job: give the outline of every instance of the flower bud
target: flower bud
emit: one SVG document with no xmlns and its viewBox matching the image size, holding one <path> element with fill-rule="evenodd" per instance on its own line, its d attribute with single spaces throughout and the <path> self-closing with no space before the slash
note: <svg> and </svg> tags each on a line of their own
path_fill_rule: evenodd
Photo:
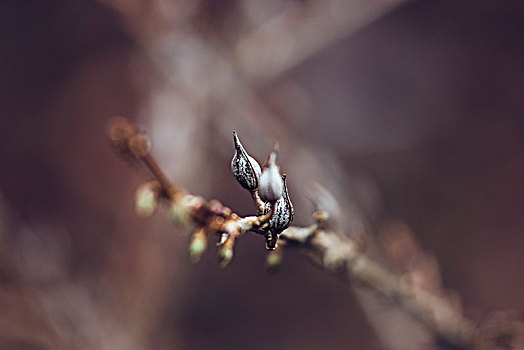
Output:
<svg viewBox="0 0 524 350">
<path fill-rule="evenodd" d="M 153 182 L 146 182 L 138 187 L 136 191 L 135 202 L 135 208 L 136 212 L 139 216 L 146 217 L 151 216 L 157 208 L 158 204 L 158 189 Z"/>
<path fill-rule="evenodd" d="M 276 159 L 277 155 L 275 150 L 270 154 L 267 162 L 260 176 L 259 193 L 260 198 L 265 202 L 274 203 L 282 196 L 283 192 L 284 184 L 280 174 L 278 165 L 276 163 Z"/>
<path fill-rule="evenodd" d="M 286 180 L 286 176 L 285 173 L 282 177 L 284 187 L 284 191 L 282 196 L 277 200 L 273 214 L 269 221 L 269 228 L 272 232 L 278 236 L 283 231 L 288 228 L 293 219 L 294 209 L 289 197 Z M 264 214 L 270 213 L 271 204 L 267 203 L 264 210 Z"/>
<path fill-rule="evenodd" d="M 260 175 L 261 175 L 261 170 L 260 166 L 255 159 L 248 155 L 244 148 L 240 142 L 237 135 L 235 131 L 233 131 L 234 140 L 236 151 L 231 163 L 231 168 L 233 173 L 235 177 L 242 187 L 250 191 L 254 191 L 258 188 Z"/>
</svg>

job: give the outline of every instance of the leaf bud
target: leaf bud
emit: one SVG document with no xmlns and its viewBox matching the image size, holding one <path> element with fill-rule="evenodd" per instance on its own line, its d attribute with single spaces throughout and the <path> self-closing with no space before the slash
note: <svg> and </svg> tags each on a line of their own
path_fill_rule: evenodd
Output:
<svg viewBox="0 0 524 350">
<path fill-rule="evenodd" d="M 195 263 L 199 261 L 201 256 L 207 247 L 207 238 L 204 229 L 200 228 L 193 233 L 190 241 L 189 250 L 190 258 L 191 262 Z"/>
<path fill-rule="evenodd" d="M 139 186 L 136 191 L 135 200 L 135 210 L 138 215 L 144 217 L 148 217 L 152 215 L 156 209 L 158 205 L 158 197 L 159 199 L 158 186 L 153 181 L 149 181 Z"/>
<path fill-rule="evenodd" d="M 220 263 L 220 267 L 225 268 L 231 261 L 233 257 L 234 238 L 230 236 L 224 235 L 222 241 L 219 246 L 218 257 L 218 259 Z M 224 240 L 224 236 L 228 236 L 225 238 Z"/>
<path fill-rule="evenodd" d="M 188 220 L 188 211 L 186 207 L 175 201 L 173 201 L 170 205 L 170 207 L 168 213 L 169 218 L 170 218 L 175 225 L 180 225 L 184 223 Z"/>
</svg>

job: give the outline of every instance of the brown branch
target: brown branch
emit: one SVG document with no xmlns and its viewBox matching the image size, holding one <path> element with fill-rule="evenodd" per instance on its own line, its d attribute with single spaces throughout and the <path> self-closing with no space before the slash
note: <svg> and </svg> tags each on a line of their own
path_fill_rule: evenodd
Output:
<svg viewBox="0 0 524 350">
<path fill-rule="evenodd" d="M 446 294 L 424 289 L 394 273 L 374 261 L 362 251 L 360 242 L 330 230 L 326 224 L 329 218 L 328 213 L 318 210 L 313 214 L 314 224 L 308 227 L 291 226 L 279 236 L 279 245 L 288 248 L 298 248 L 319 267 L 334 274 L 344 282 L 360 284 L 377 293 L 424 325 L 437 337 L 452 346 L 467 349 L 487 349 L 506 344 L 508 339 L 514 337 L 522 332 L 522 323 L 516 322 L 512 328 L 498 327 L 501 331 L 482 332 L 472 321 L 465 317 Z M 217 200 L 206 201 L 201 197 L 190 194 L 183 189 L 172 184 L 150 153 L 149 137 L 127 119 L 117 117 L 111 121 L 108 130 L 109 138 L 120 155 L 128 160 L 139 161 L 159 184 L 158 195 L 150 198 L 164 198 L 170 203 L 173 218 L 179 223 L 196 225 L 189 248 L 192 261 L 196 262 L 205 249 L 208 235 L 216 234 L 220 236 L 218 257 L 223 268 L 232 260 L 235 241 L 249 230 L 258 234 L 264 233 L 264 226 L 271 217 L 275 208 L 273 204 L 269 213 L 263 215 L 264 203 L 254 190 L 252 195 L 258 210 L 258 216 L 241 217 Z M 272 267 L 281 261 L 282 247 L 270 253 Z"/>
</svg>

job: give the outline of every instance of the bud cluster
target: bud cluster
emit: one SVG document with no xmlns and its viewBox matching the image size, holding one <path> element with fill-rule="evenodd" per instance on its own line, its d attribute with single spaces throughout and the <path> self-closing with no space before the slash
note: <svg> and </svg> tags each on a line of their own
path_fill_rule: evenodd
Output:
<svg viewBox="0 0 524 350">
<path fill-rule="evenodd" d="M 241 143 L 236 132 L 233 132 L 234 140 L 236 151 L 231 163 L 231 168 L 235 177 L 241 186 L 253 193 L 257 193 L 260 199 L 264 202 L 262 214 L 269 219 L 260 228 L 264 233 L 266 241 L 266 248 L 272 250 L 276 248 L 279 235 L 288 227 L 293 219 L 293 207 L 289 197 L 286 181 L 286 175 L 281 175 L 277 160 L 278 147 L 275 146 L 262 169 L 255 159 L 248 155 Z"/>
</svg>

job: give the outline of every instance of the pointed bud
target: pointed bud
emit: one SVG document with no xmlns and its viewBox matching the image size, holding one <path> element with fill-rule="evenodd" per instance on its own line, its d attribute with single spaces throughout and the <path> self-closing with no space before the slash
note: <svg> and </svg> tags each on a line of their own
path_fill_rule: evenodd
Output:
<svg viewBox="0 0 524 350">
<path fill-rule="evenodd" d="M 207 238 L 203 229 L 199 228 L 193 233 L 189 247 L 189 251 L 190 257 L 191 262 L 195 263 L 199 261 L 202 254 L 207 248 Z"/>
<path fill-rule="evenodd" d="M 269 157 L 260 176 L 259 193 L 260 198 L 265 202 L 274 203 L 282 196 L 283 192 L 284 184 L 280 174 L 279 166 L 276 163 L 276 159 L 277 155 L 276 150 L 273 150 L 269 156 Z"/>
<path fill-rule="evenodd" d="M 286 175 L 284 174 L 282 178 L 284 185 L 284 192 L 282 196 L 277 200 L 275 207 L 274 212 L 269 221 L 269 227 L 272 232 L 278 236 L 283 231 L 288 228 L 293 219 L 294 209 L 292 204 L 290 200 L 287 188 Z M 264 210 L 264 214 L 269 213 L 271 205 L 267 203 Z"/>
<path fill-rule="evenodd" d="M 234 130 L 233 132 L 235 147 L 236 151 L 231 163 L 231 168 L 234 175 L 237 180 L 241 185 L 241 186 L 250 191 L 254 191 L 258 188 L 261 171 L 260 166 L 255 159 L 248 155 L 238 138 L 237 134 Z"/>
<path fill-rule="evenodd" d="M 151 216 L 157 208 L 158 204 L 158 199 L 159 195 L 157 186 L 152 182 L 148 182 L 139 186 L 136 191 L 135 202 L 135 208 L 136 212 L 139 216 L 146 217 Z"/>
</svg>

